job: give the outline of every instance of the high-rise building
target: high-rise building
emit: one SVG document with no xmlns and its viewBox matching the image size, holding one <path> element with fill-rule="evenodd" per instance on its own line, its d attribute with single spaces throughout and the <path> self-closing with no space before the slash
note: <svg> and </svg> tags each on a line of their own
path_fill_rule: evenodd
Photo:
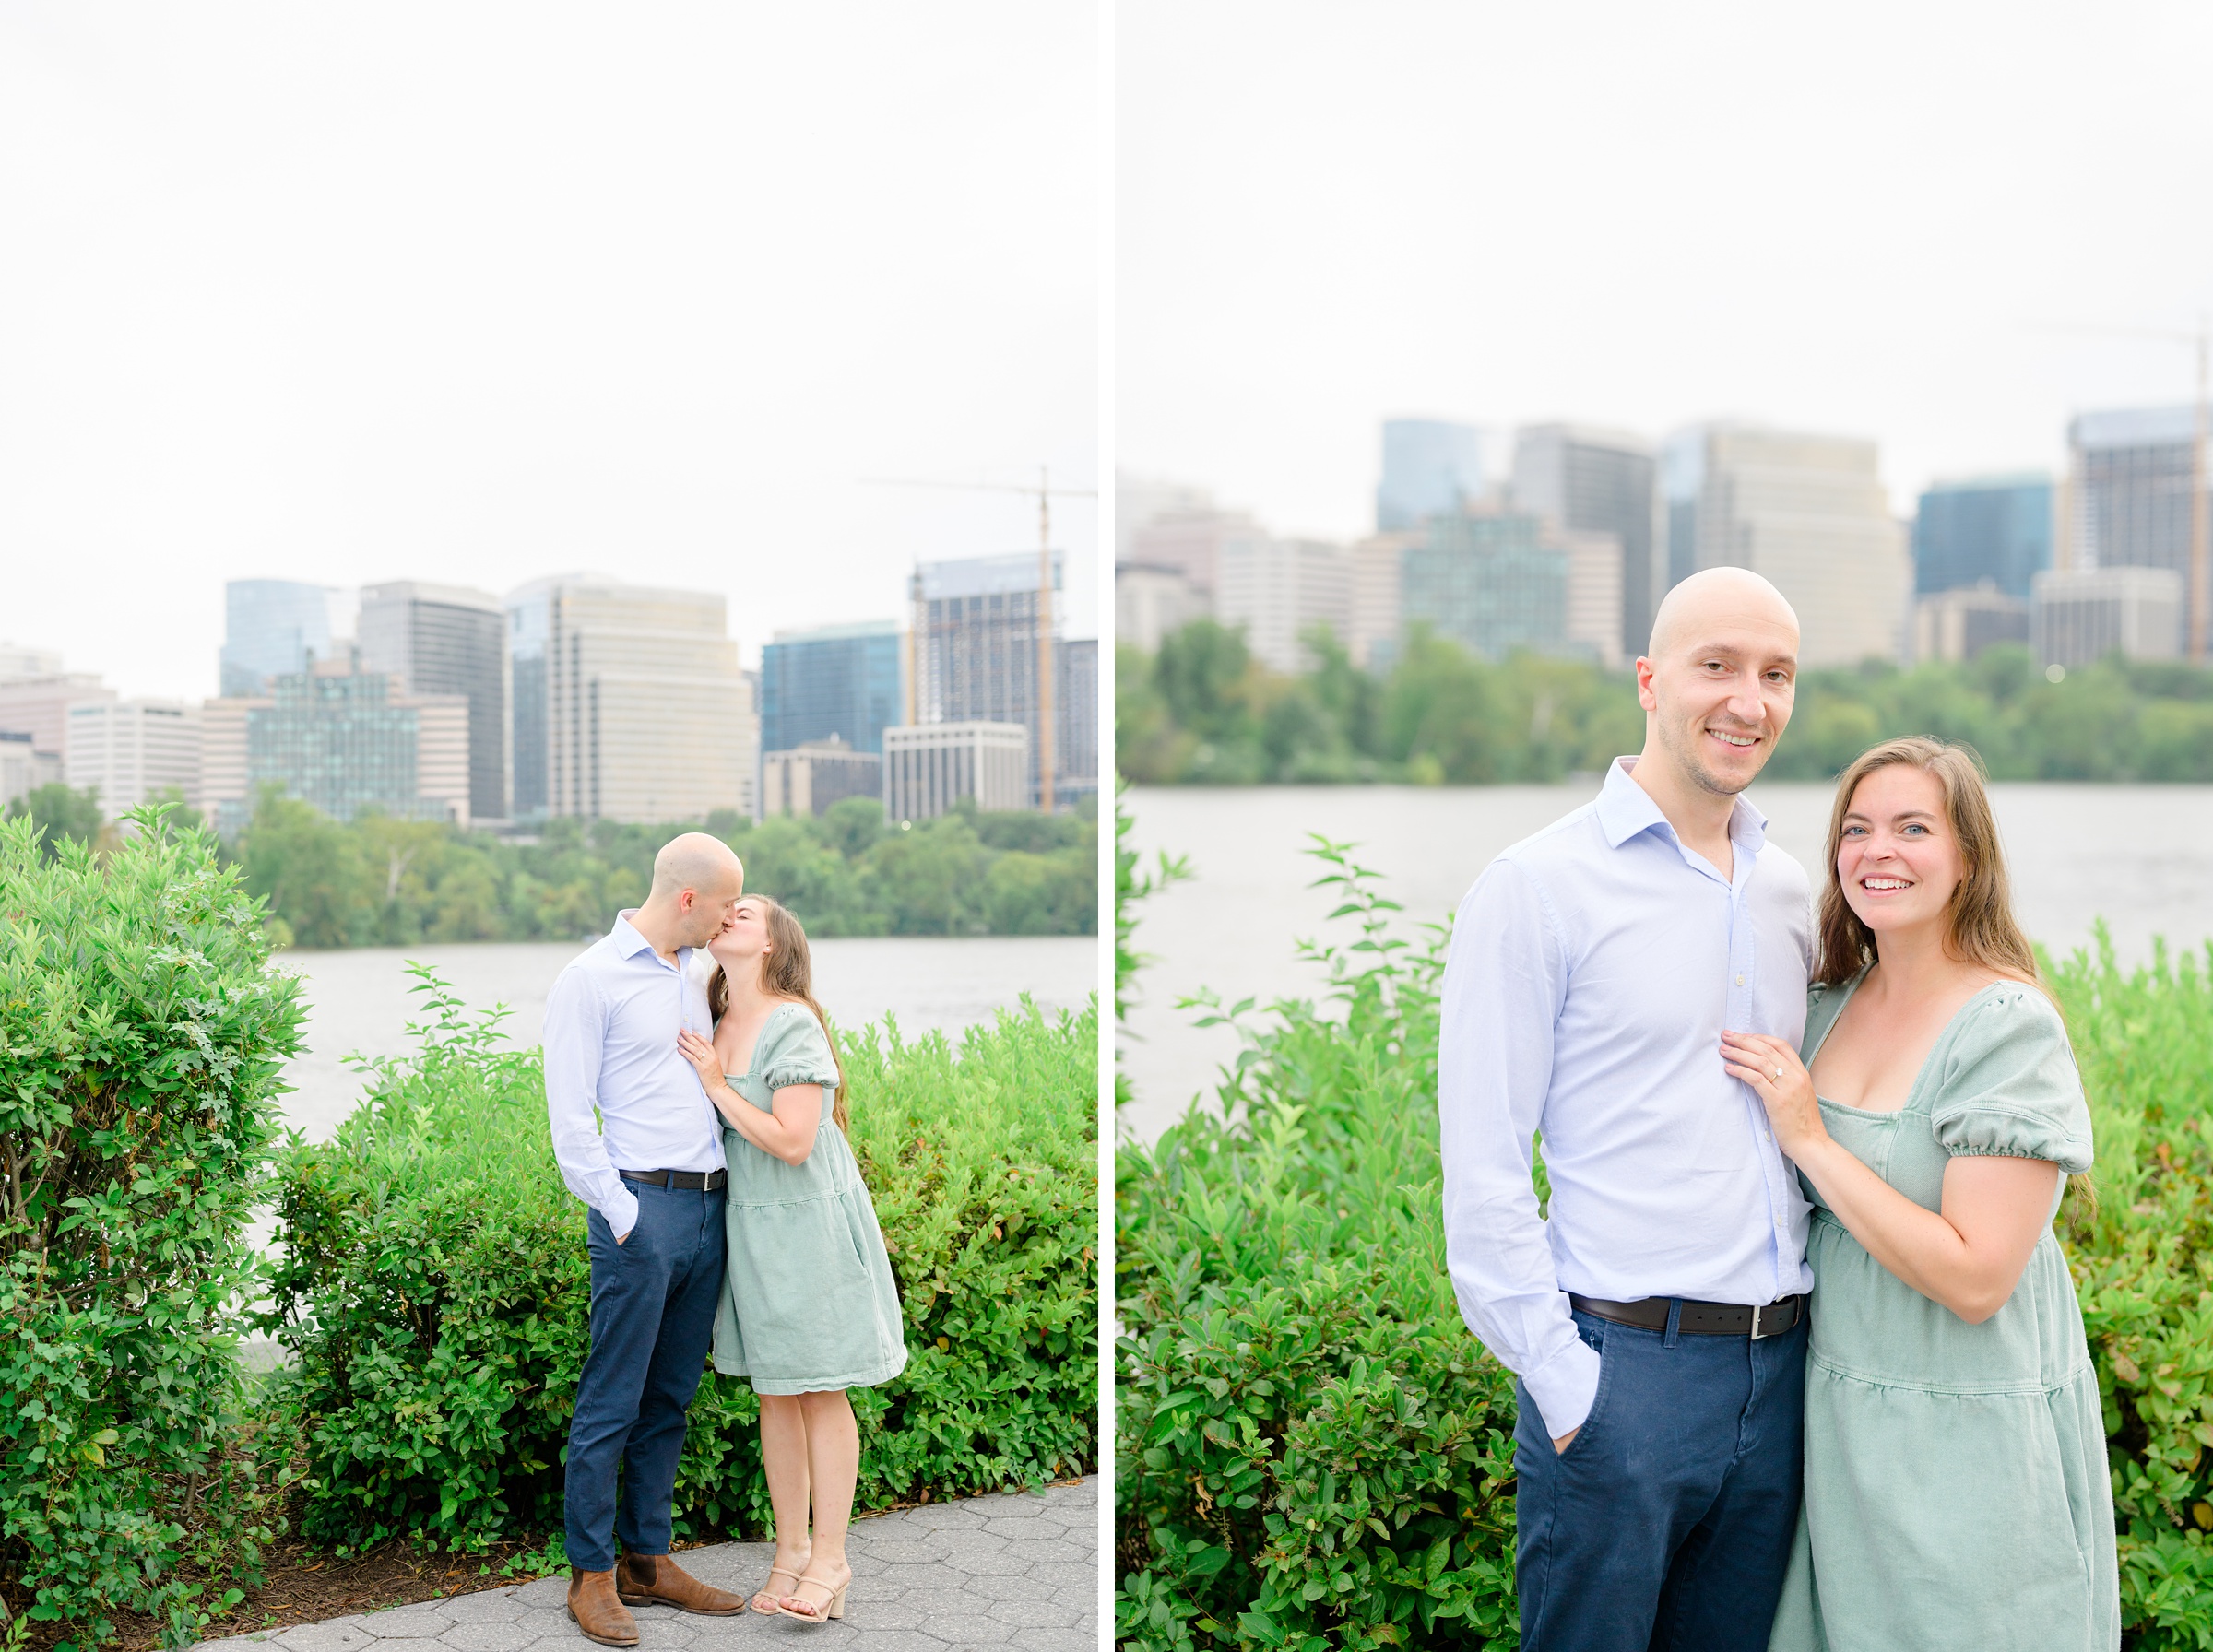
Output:
<svg viewBox="0 0 2213 1652">
<path fill-rule="evenodd" d="M 1971 660 L 1990 646 L 2001 643 L 2027 643 L 2030 639 L 2030 603 L 1997 588 L 1994 581 L 1975 587 L 1946 590 L 1919 598 L 1915 607 L 1914 662 L 1940 661 L 1957 663 Z"/>
<path fill-rule="evenodd" d="M 349 652 L 339 658 L 316 662 L 306 671 L 278 676 L 266 695 L 224 697 L 201 707 L 203 808 L 226 836 L 243 826 L 263 786 L 271 786 L 343 821 L 370 810 L 399 818 L 469 823 L 468 702 L 465 696 L 416 694 L 385 674 L 357 670 Z"/>
<path fill-rule="evenodd" d="M 1257 533 L 1225 540 L 1221 549 L 1214 616 L 1222 625 L 1242 631 L 1250 655 L 1274 671 L 1293 675 L 1311 668 L 1316 662 L 1305 640 L 1315 629 L 1327 629 L 1342 645 L 1349 645 L 1352 628 L 1352 557 L 1346 547 L 1323 541 L 1277 538 Z"/>
<path fill-rule="evenodd" d="M 631 584 L 608 578 L 578 574 L 537 581 L 507 595 L 512 675 L 515 818 L 574 817 L 652 824 L 700 820 L 720 808 L 752 814 L 760 718 L 727 628 L 724 596 Z"/>
<path fill-rule="evenodd" d="M 69 714 L 71 707 L 81 703 L 113 702 L 116 691 L 103 685 L 96 674 L 58 672 L 0 679 L 0 728 L 29 735 L 33 749 L 66 760 Z"/>
<path fill-rule="evenodd" d="M 762 748 L 767 751 L 790 751 L 811 743 L 837 738 L 855 751 L 881 754 L 881 730 L 907 721 L 904 699 L 904 642 L 895 620 L 887 620 L 779 631 L 762 649 L 760 709 Z"/>
<path fill-rule="evenodd" d="M 1607 669 L 1616 669 L 1623 662 L 1625 557 L 1619 537 L 1612 532 L 1580 531 L 1556 527 L 1547 520 L 1545 539 L 1565 550 L 1568 561 L 1563 640 L 1568 652 L 1584 654 Z M 1639 638 L 1636 652 L 1641 655 L 1645 639 Z"/>
<path fill-rule="evenodd" d="M 198 707 L 179 701 L 136 700 L 80 702 L 69 707 L 65 778 L 72 789 L 95 789 L 103 816 L 112 820 L 140 804 L 170 793 L 195 810 L 201 803 L 201 734 Z"/>
<path fill-rule="evenodd" d="M 1663 454 L 1663 471 L 1669 506 L 1670 572 L 1686 557 L 1694 569 L 1735 565 L 1757 572 L 1773 584 L 1796 611 L 1801 629 L 1800 665 L 1809 667 L 1854 665 L 1872 656 L 1895 661 L 1902 655 L 1911 578 L 1904 533 L 1890 513 L 1871 441 L 1715 423 L 1677 436 Z"/>
<path fill-rule="evenodd" d="M 1350 549 L 1350 594 L 1347 646 L 1353 664 L 1374 673 L 1387 670 L 1395 658 L 1402 626 L 1402 554 L 1409 545 L 1421 542 L 1419 533 L 1375 534 L 1355 543 Z"/>
<path fill-rule="evenodd" d="M 1482 435 L 1474 427 L 1436 419 L 1401 419 L 1383 421 L 1381 429 L 1381 473 L 1376 495 L 1376 527 L 1380 533 L 1414 528 L 1430 515 L 1459 513 L 1482 502 L 1485 490 Z"/>
<path fill-rule="evenodd" d="M 1983 584 L 2025 605 L 2033 575 L 2053 566 L 2053 488 L 2049 475 L 2022 473 L 1935 481 L 1921 494 L 1911 535 L 1916 592 L 1923 596 L 1955 590 L 1970 590 Z"/>
<path fill-rule="evenodd" d="M 1559 655 L 1566 648 L 1570 568 L 1568 551 L 1547 540 L 1544 524 L 1527 513 L 1435 515 L 1425 521 L 1419 541 L 1408 547 L 1401 557 L 1402 622 L 1409 627 L 1420 624 L 1483 656 L 1500 660 L 1517 650 Z"/>
<path fill-rule="evenodd" d="M 469 814 L 479 823 L 507 819 L 510 808 L 508 616 L 498 597 L 477 590 L 415 581 L 400 581 L 362 587 L 359 597 L 358 641 L 361 670 L 396 677 L 416 694 L 464 696 L 468 704 Z"/>
<path fill-rule="evenodd" d="M 1118 473 L 1116 482 L 1116 564 L 1142 560 L 1134 554 L 1134 537 L 1140 531 L 1164 517 L 1210 514 L 1215 511 L 1213 498 L 1207 490 L 1189 484 Z"/>
<path fill-rule="evenodd" d="M 1098 640 L 1093 637 L 1057 640 L 1056 744 L 1056 805 L 1072 805 L 1082 795 L 1095 794 L 1099 782 Z"/>
<path fill-rule="evenodd" d="M 880 752 L 856 751 L 843 738 L 834 737 L 805 743 L 794 749 L 765 752 L 762 761 L 763 785 L 761 810 L 763 817 L 782 816 L 820 817 L 834 803 L 856 795 L 880 800 L 882 794 L 882 759 Z"/>
<path fill-rule="evenodd" d="M 312 661 L 329 659 L 339 643 L 351 639 L 357 601 L 351 591 L 289 580 L 252 579 L 226 583 L 226 634 L 220 652 L 220 691 L 225 698 L 262 694 L 276 677 L 305 671 Z"/>
<path fill-rule="evenodd" d="M 1129 643 L 1147 653 L 1156 653 L 1163 638 L 1209 613 L 1212 605 L 1198 594 L 1181 570 L 1125 562 L 1115 569 L 1116 643 Z"/>
<path fill-rule="evenodd" d="M 2192 486 L 2195 415 L 2191 407 L 2084 412 L 2069 423 L 2070 508 L 2058 527 L 2066 543 L 2056 565 L 2073 571 L 2130 567 L 2171 570 L 2183 581 L 2186 601 L 2192 574 Z M 2188 652 L 2193 640 L 2185 633 L 2182 645 Z"/>
<path fill-rule="evenodd" d="M 0 811 L 44 785 L 64 783 L 63 759 L 57 754 L 35 749 L 27 732 L 0 729 Z"/>
<path fill-rule="evenodd" d="M 2041 664 L 2070 667 L 2089 664 L 2116 653 L 2134 659 L 2175 659 L 2182 652 L 2185 593 L 2183 576 L 2172 569 L 2121 567 L 2040 572 L 2032 582 L 2031 613 L 2035 650 Z"/>
<path fill-rule="evenodd" d="M 1248 513 L 1208 508 L 1170 510 L 1154 516 L 1130 532 L 1127 549 L 1117 563 L 1168 571 L 1181 575 L 1204 611 L 1212 611 L 1222 547 L 1230 540 L 1265 536 L 1265 530 Z"/>
<path fill-rule="evenodd" d="M 1030 805 L 1036 808 L 1043 797 L 1039 770 L 1042 711 L 1038 677 L 1040 664 L 1050 666 L 1057 649 L 1040 660 L 1039 557 L 1030 552 L 924 564 L 914 574 L 914 726 L 987 723 L 1019 724 L 1029 731 Z M 1051 590 L 1061 589 L 1061 554 L 1055 550 L 1048 560 Z M 1057 748 L 1054 754 L 1056 782 L 1067 768 Z M 1052 731 L 1057 738 L 1061 721 L 1056 711 Z M 1056 796 L 1056 808 L 1068 801 Z"/>
<path fill-rule="evenodd" d="M 59 653 L 0 641 L 0 680 L 27 677 L 56 676 L 63 674 L 62 656 Z"/>
<path fill-rule="evenodd" d="M 1619 592 L 1615 636 L 1600 650 L 1602 659 L 1635 658 L 1645 651 L 1654 610 L 1666 584 L 1666 557 L 1656 456 L 1651 443 L 1633 434 L 1578 425 L 1557 423 L 1525 427 L 1517 432 L 1512 478 L 1514 508 L 1544 517 L 1569 533 L 1610 535 L 1615 539 L 1617 568 L 1613 583 Z M 1585 587 L 1592 589 L 1595 570 L 1586 572 Z"/>
<path fill-rule="evenodd" d="M 1035 807 L 1028 775 L 1035 770 L 1028 730 L 1023 725 L 986 721 L 959 721 L 889 728 L 884 731 L 883 791 L 886 820 L 895 822 L 930 819 L 950 811 L 962 797 L 973 797 L 979 811 L 1013 812 Z"/>
</svg>

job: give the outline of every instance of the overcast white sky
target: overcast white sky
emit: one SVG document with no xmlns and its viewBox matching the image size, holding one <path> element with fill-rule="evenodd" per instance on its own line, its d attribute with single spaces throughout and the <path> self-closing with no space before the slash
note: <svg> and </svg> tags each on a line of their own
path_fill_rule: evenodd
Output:
<svg viewBox="0 0 2213 1652">
<path fill-rule="evenodd" d="M 1886 481 L 1901 514 L 1931 475 L 2060 464 L 2066 418 L 2079 407 L 2187 402 L 2195 371 L 2187 347 L 2036 330 L 2050 321 L 2189 329 L 2213 300 L 2213 148 L 2207 124 L 2213 8 L 2193 4 L 1597 4 L 1120 0 L 1118 44 L 1118 466 L 1203 484 L 1287 530 L 1353 536 L 1370 523 L 1379 419 L 1406 412 L 1499 426 L 1561 417 L 1661 432 L 1695 419 L 1733 416 L 1878 439 Z"/>
<path fill-rule="evenodd" d="M 226 578 L 268 574 L 349 584 L 411 576 L 503 588 L 575 568 L 724 593 L 748 660 L 773 628 L 894 615 L 914 560 L 1035 548 L 1035 504 L 1017 497 L 866 488 L 870 477 L 1026 482 L 1043 462 L 1064 486 L 1096 484 L 1096 20 L 1090 6 L 1015 0 L 762 6 L 0 4 L 0 638 L 53 646 L 129 693 L 212 694 Z M 1096 509 L 1073 500 L 1056 512 L 1056 538 L 1070 549 L 1070 634 L 1095 634 Z"/>
</svg>

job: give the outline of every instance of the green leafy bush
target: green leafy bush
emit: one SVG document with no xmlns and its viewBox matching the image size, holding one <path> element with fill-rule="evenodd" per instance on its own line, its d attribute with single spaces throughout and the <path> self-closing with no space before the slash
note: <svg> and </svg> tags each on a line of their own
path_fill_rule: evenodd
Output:
<svg viewBox="0 0 2213 1652">
<path fill-rule="evenodd" d="M 1519 1644 L 1512 1575 L 1512 1382 L 1463 1328 L 1444 1270 L 1434 1080 L 1444 929 L 1411 945 L 1389 933 L 1389 911 L 1338 845 L 1320 850 L 1361 930 L 1350 946 L 1308 950 L 1329 972 L 1329 1000 L 1278 1002 L 1266 1022 L 1249 1022 L 1250 1000 L 1222 1013 L 1239 1026 L 1246 1045 L 1220 1090 L 1224 1115 L 1197 1107 L 1150 1148 L 1125 1146 L 1118 1156 L 1117 1555 L 1119 1643 L 1143 1652 Z M 2137 1648 L 2213 1648 L 2213 950 L 2124 973 L 2102 940 L 2052 970 L 2092 1104 L 2100 1203 L 2065 1233 L 2103 1395 L 2120 1525 L 2124 1618 Z"/>
<path fill-rule="evenodd" d="M 180 1645 L 195 1637 L 203 1577 L 252 1577 L 274 1522 L 275 1489 L 236 1445 L 243 1411 L 235 1348 L 262 1271 L 246 1230 L 276 1132 L 280 1063 L 298 1048 L 296 982 L 271 969 L 259 914 L 203 833 L 172 834 L 148 810 L 102 864 L 75 840 L 46 857 L 29 818 L 0 822 L 0 1586 L 35 1621 L 80 1623 L 101 1640 L 115 1609 L 155 1614 Z"/>
<path fill-rule="evenodd" d="M 472 1021 L 429 972 L 417 969 L 431 1007 L 415 1056 L 367 1064 L 369 1094 L 328 1144 L 293 1146 L 280 1162 L 279 1236 L 288 1249 L 270 1319 L 294 1356 L 273 1395 L 304 1446 L 315 1484 L 306 1511 L 309 1535 L 350 1547 L 408 1533 L 463 1547 L 559 1528 L 563 1449 L 577 1375 L 587 1349 L 589 1271 L 582 1209 L 561 1182 L 548 1137 L 539 1053 L 503 1045 L 492 1016 Z M 1049 1021 L 1028 1003 L 951 1044 L 940 1033 L 906 1044 L 894 1027 L 839 1036 L 851 1089 L 852 1133 L 900 1282 L 911 1358 L 900 1378 L 852 1395 L 861 1428 L 860 1507 L 1087 1471 L 1096 1457 L 1096 1009 Z M 750 1385 L 709 1374 L 692 1408 L 676 1496 L 679 1535 L 759 1532 L 770 1518 Z"/>
</svg>

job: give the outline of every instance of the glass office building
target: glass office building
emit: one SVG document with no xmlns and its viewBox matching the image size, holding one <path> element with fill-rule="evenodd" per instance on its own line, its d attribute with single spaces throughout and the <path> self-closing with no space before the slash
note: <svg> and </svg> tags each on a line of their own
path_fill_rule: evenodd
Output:
<svg viewBox="0 0 2213 1652">
<path fill-rule="evenodd" d="M 1545 654 L 1562 653 L 1567 641 L 1569 557 L 1566 549 L 1545 545 L 1538 518 L 1518 514 L 1435 516 L 1424 525 L 1421 539 L 1402 549 L 1401 560 L 1402 620 L 1409 626 L 1420 624 L 1485 657 L 1497 660 L 1519 649 Z"/>
<path fill-rule="evenodd" d="M 811 742 L 839 738 L 855 751 L 882 755 L 882 729 L 906 723 L 902 639 L 895 622 L 888 620 L 781 632 L 763 646 L 761 670 L 761 749 L 764 752 L 790 751 Z"/>
<path fill-rule="evenodd" d="M 418 796 L 419 711 L 393 697 L 383 674 L 280 675 L 271 686 L 270 703 L 253 707 L 246 719 L 247 775 L 254 791 L 271 783 L 335 819 L 347 821 L 369 808 L 396 817 L 444 816 L 444 808 L 424 811 Z"/>
<path fill-rule="evenodd" d="M 399 677 L 415 694 L 462 695 L 468 703 L 470 816 L 479 821 L 504 820 L 509 811 L 507 617 L 499 599 L 489 593 L 407 580 L 364 587 L 360 596 L 359 640 L 361 669 Z"/>
<path fill-rule="evenodd" d="M 1409 528 L 1432 515 L 1460 513 L 1482 497 L 1485 488 L 1481 433 L 1473 427 L 1435 419 L 1403 419 L 1384 421 L 1381 431 L 1381 477 L 1376 495 L 1376 525 L 1379 533 Z"/>
<path fill-rule="evenodd" d="M 334 640 L 344 636 L 352 607 L 349 594 L 333 588 L 295 581 L 252 579 L 226 583 L 226 631 L 219 656 L 221 694 L 226 698 L 262 694 L 278 676 L 305 671 L 313 660 L 329 658 Z"/>
<path fill-rule="evenodd" d="M 1033 552 L 923 564 L 914 577 L 916 679 L 915 725 L 988 723 L 1020 726 L 1027 730 L 1030 808 L 1042 798 L 1040 766 L 1041 732 L 1039 557 Z M 1053 551 L 1048 561 L 1051 589 L 1061 589 L 1061 552 Z M 1067 771 L 1058 741 L 1060 718 L 1055 712 L 1055 781 Z"/>
<path fill-rule="evenodd" d="M 1921 495 L 1912 531 L 1916 593 L 1923 596 L 1984 585 L 2026 602 L 2033 575 L 2053 566 L 2053 489 L 2050 477 L 2034 473 L 1935 482 Z"/>
</svg>

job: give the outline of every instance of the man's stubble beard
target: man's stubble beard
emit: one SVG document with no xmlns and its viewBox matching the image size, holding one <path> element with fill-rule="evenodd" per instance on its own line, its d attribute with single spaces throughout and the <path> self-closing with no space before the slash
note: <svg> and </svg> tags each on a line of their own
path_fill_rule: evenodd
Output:
<svg viewBox="0 0 2213 1652">
<path fill-rule="evenodd" d="M 1683 773 L 1698 788 L 1715 796 L 1735 797 L 1757 779 L 1757 770 L 1739 783 L 1732 783 L 1716 774 L 1705 765 L 1694 749 L 1696 736 L 1691 737 L 1692 746 L 1685 745 L 1671 720 L 1663 719 L 1659 723 L 1663 745 Z"/>
</svg>

